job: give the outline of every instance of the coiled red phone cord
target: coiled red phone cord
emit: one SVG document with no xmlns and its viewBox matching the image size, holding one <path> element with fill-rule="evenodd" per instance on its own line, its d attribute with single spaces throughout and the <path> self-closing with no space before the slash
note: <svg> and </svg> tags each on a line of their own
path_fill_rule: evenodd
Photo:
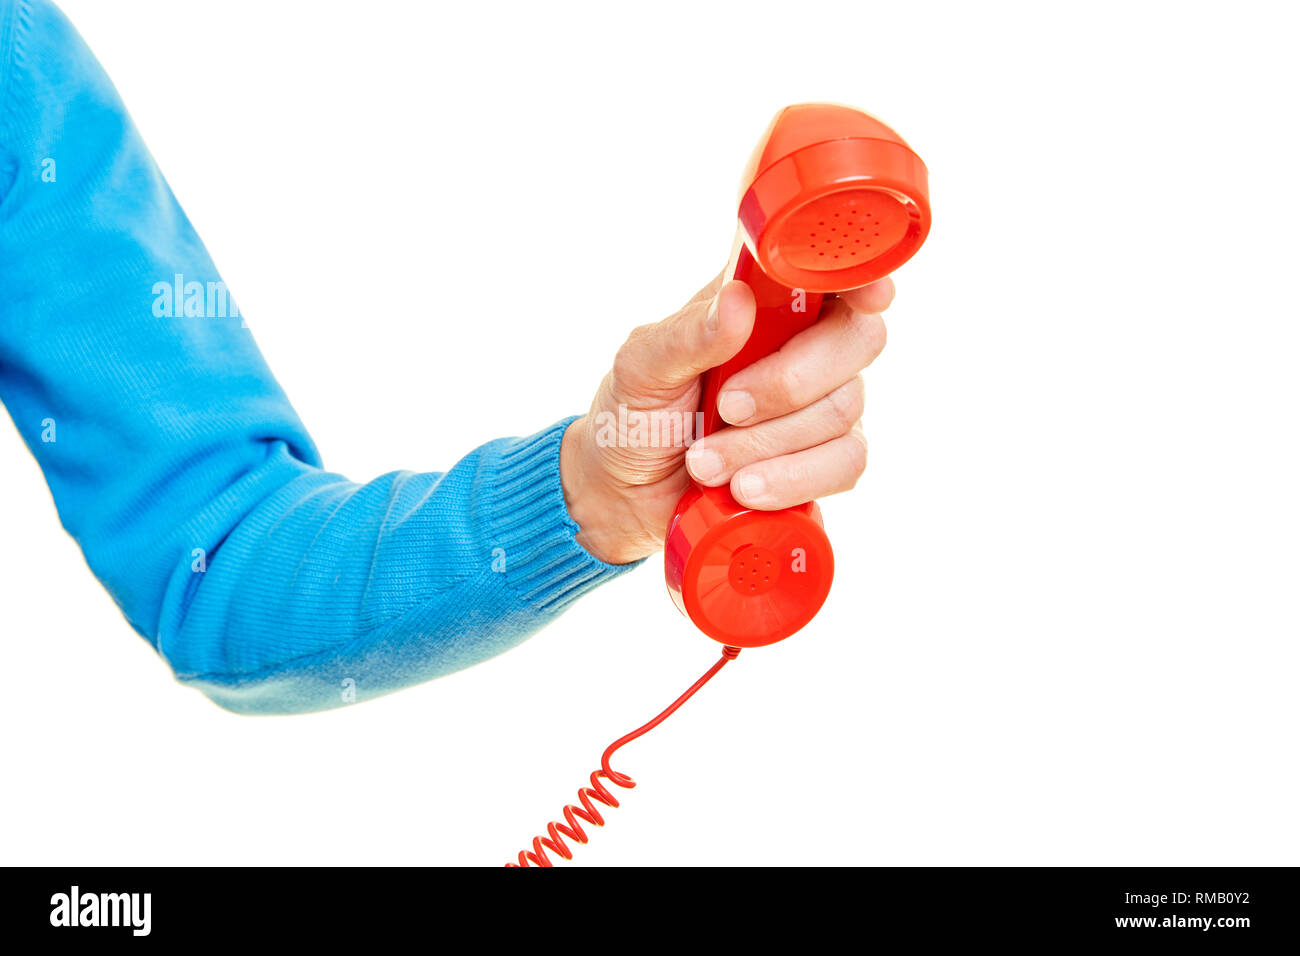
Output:
<svg viewBox="0 0 1300 956">
<path fill-rule="evenodd" d="M 555 866 L 545 853 L 549 849 L 569 861 L 573 856 L 572 850 L 563 842 L 565 837 L 585 845 L 589 840 L 579 820 L 598 826 L 604 826 L 604 820 L 592 801 L 617 809 L 619 801 L 599 780 L 603 777 L 620 788 L 631 789 L 637 785 L 632 778 L 611 768 L 610 761 L 613 754 L 623 746 L 652 730 L 673 713 L 741 652 L 737 647 L 725 646 L 720 659 L 665 710 L 644 725 L 613 742 L 604 752 L 601 759 L 601 768 L 591 774 L 589 787 L 583 787 L 578 792 L 579 806 L 571 804 L 564 806 L 563 813 L 566 823 L 552 821 L 548 826 L 548 836 L 534 837 L 531 850 L 520 850 L 517 862 L 506 863 L 506 867 Z"/>
</svg>

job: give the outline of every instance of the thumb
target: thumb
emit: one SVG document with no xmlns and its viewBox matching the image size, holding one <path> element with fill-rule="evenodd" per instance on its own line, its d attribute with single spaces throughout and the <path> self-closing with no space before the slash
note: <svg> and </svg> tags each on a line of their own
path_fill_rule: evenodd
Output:
<svg viewBox="0 0 1300 956">
<path fill-rule="evenodd" d="M 756 308 L 753 293 L 745 283 L 734 280 L 724 284 L 713 297 L 699 297 L 674 315 L 660 322 L 636 329 L 620 349 L 614 363 L 614 385 L 621 398 L 631 404 L 639 397 L 664 399 L 673 397 L 692 383 L 702 372 L 722 364 L 736 354 L 749 338 L 755 319 Z"/>
</svg>

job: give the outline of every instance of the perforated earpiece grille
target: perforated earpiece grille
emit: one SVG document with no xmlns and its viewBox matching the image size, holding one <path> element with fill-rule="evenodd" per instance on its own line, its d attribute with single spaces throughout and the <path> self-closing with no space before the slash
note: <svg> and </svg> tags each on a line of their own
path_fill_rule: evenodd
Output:
<svg viewBox="0 0 1300 956">
<path fill-rule="evenodd" d="M 824 195 L 802 206 L 790 214 L 780 225 L 779 241 L 784 258 L 797 268 L 819 271 L 833 271 L 859 265 L 883 254 L 893 248 L 906 234 L 910 221 L 906 207 L 891 194 L 875 190 L 855 189 Z"/>
</svg>

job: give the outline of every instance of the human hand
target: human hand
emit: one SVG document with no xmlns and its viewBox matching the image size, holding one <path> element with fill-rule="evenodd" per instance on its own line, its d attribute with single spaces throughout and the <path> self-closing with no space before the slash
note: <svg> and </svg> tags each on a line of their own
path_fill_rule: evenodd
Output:
<svg viewBox="0 0 1300 956">
<path fill-rule="evenodd" d="M 637 423 L 693 422 L 701 396 L 700 374 L 729 360 L 747 342 L 755 320 L 755 296 L 742 281 L 723 282 L 721 274 L 673 317 L 635 329 L 618 352 L 587 413 L 567 428 L 560 453 L 565 502 L 580 531 L 577 539 L 591 554 L 613 565 L 631 562 L 660 550 L 676 503 L 693 479 L 706 487 L 727 484 L 738 503 L 755 510 L 778 510 L 852 488 L 866 467 L 866 442 L 858 423 L 865 403 L 861 371 L 879 355 L 887 340 L 881 313 L 894 298 L 894 286 L 889 277 L 824 300 L 819 321 L 790 339 L 780 350 L 762 358 L 727 379 L 719 393 L 719 413 L 731 425 L 692 443 L 662 440 L 665 432 L 654 425 L 637 435 Z M 633 424 L 619 433 L 618 422 Z"/>
</svg>

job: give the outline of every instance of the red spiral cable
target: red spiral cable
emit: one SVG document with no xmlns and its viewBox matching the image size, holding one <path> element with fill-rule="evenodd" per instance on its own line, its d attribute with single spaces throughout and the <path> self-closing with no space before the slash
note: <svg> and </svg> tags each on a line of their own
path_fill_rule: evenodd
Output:
<svg viewBox="0 0 1300 956">
<path fill-rule="evenodd" d="M 632 778 L 611 768 L 610 759 L 617 750 L 658 726 L 741 652 L 739 648 L 726 645 L 719 660 L 667 708 L 647 723 L 612 743 L 604 752 L 601 759 L 601 768 L 590 775 L 590 786 L 579 789 L 578 796 L 581 806 L 570 804 L 563 808 L 564 824 L 554 820 L 548 824 L 548 836 L 536 836 L 532 843 L 533 850 L 520 850 L 517 862 L 506 863 L 506 867 L 555 866 L 545 852 L 549 849 L 569 861 L 574 855 L 564 841 L 565 837 L 584 845 L 589 840 L 579 820 L 598 826 L 604 826 L 604 820 L 594 802 L 613 808 L 619 807 L 619 801 L 600 781 L 603 777 L 620 788 L 631 789 L 637 785 Z"/>
</svg>

